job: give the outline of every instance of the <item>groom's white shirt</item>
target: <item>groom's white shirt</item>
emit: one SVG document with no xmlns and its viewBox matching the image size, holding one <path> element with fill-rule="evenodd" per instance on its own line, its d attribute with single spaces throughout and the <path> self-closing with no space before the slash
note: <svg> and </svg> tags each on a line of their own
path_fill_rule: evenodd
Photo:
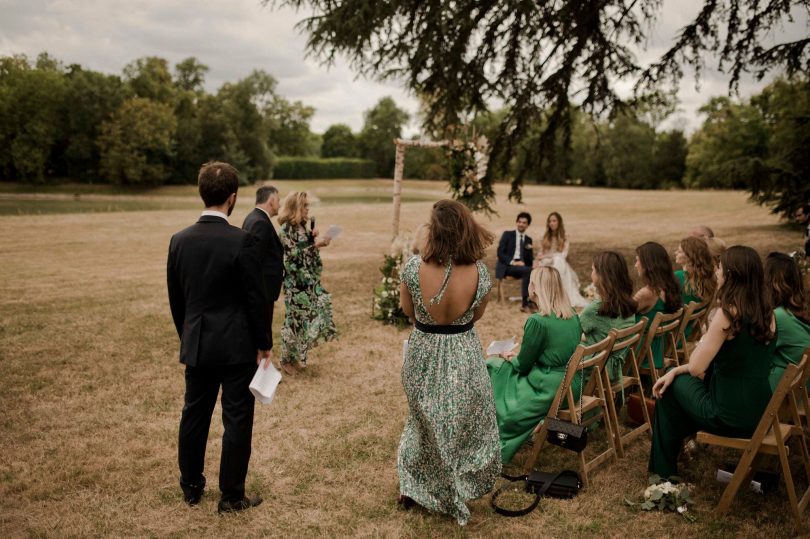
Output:
<svg viewBox="0 0 810 539">
<path fill-rule="evenodd" d="M 201 215 L 202 216 L 210 216 L 219 217 L 224 219 L 228 222 L 228 217 L 225 213 L 217 211 L 211 210 L 204 210 Z"/>
</svg>

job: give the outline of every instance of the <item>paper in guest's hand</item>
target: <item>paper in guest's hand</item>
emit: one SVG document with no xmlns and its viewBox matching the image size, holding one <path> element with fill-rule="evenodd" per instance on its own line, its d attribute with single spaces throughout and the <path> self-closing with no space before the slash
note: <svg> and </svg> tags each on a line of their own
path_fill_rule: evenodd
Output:
<svg viewBox="0 0 810 539">
<path fill-rule="evenodd" d="M 271 363 L 266 368 L 260 363 L 255 374 L 249 386 L 249 389 L 256 399 L 265 404 L 270 404 L 273 399 L 275 393 L 278 385 L 281 380 L 281 374 Z"/>
<path fill-rule="evenodd" d="M 335 225 L 330 225 L 326 232 L 324 234 L 324 238 L 330 240 L 334 239 L 339 236 L 342 231 L 342 227 Z"/>
<path fill-rule="evenodd" d="M 515 336 L 507 340 L 494 341 L 488 346 L 486 353 L 487 356 L 502 356 L 508 353 L 513 351 L 517 346 Z"/>
</svg>

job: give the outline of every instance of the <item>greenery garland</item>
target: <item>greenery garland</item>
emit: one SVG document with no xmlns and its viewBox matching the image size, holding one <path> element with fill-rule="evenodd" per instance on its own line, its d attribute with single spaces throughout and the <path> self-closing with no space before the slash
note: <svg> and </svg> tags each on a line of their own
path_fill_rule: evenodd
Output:
<svg viewBox="0 0 810 539">
<path fill-rule="evenodd" d="M 450 173 L 450 186 L 453 194 L 453 198 L 464 204 L 474 212 L 481 211 L 488 213 L 493 213 L 489 203 L 495 197 L 491 185 L 482 181 L 486 177 L 488 162 L 488 142 L 486 137 L 482 136 L 472 141 L 454 140 L 447 145 L 448 168 Z"/>
</svg>

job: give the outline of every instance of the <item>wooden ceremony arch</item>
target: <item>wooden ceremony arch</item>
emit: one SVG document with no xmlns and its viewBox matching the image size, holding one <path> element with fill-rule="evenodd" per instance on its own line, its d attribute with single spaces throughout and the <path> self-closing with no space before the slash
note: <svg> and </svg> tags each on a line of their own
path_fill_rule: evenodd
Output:
<svg viewBox="0 0 810 539">
<path fill-rule="evenodd" d="M 425 148 L 446 147 L 450 145 L 450 141 L 445 140 L 439 141 L 425 141 L 415 140 L 395 139 L 394 142 L 396 146 L 393 194 L 393 233 L 392 240 L 398 236 L 399 232 L 402 182 L 404 171 L 404 159 L 406 149 L 410 147 Z"/>
</svg>

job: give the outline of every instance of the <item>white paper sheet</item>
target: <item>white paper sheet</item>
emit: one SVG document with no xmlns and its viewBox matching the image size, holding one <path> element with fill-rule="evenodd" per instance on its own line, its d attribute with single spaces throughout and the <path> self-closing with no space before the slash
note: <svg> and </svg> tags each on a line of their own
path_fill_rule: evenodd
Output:
<svg viewBox="0 0 810 539">
<path fill-rule="evenodd" d="M 330 239 L 330 240 L 334 239 L 341 234 L 342 230 L 341 226 L 335 225 L 330 225 L 326 232 L 324 234 L 324 238 Z"/>
<path fill-rule="evenodd" d="M 510 352 L 514 350 L 517 346 L 515 336 L 507 340 L 495 341 L 491 342 L 486 352 L 486 356 L 493 356 L 502 355 Z"/>
<path fill-rule="evenodd" d="M 275 394 L 278 385 L 282 378 L 281 373 L 274 367 L 272 363 L 265 369 L 262 361 L 257 370 L 249 386 L 249 389 L 256 399 L 264 404 L 270 404 Z"/>
</svg>

